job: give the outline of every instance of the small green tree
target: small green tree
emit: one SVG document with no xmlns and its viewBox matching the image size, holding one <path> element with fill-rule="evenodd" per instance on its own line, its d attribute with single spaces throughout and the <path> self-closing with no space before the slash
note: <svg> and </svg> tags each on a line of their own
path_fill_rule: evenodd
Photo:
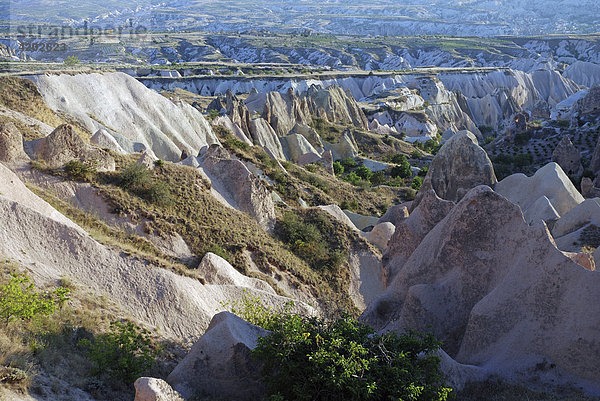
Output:
<svg viewBox="0 0 600 401">
<path fill-rule="evenodd" d="M 345 180 L 353 185 L 357 186 L 360 185 L 361 179 L 359 175 L 355 172 L 353 171 L 345 177 Z"/>
<path fill-rule="evenodd" d="M 47 316 L 51 315 L 69 299 L 70 290 L 63 287 L 59 287 L 51 292 L 39 292 L 35 291 L 34 284 L 26 274 L 16 274 L 11 274 L 11 279 L 7 284 L 0 286 L 0 318 L 7 326 L 11 321 L 18 320 L 30 320 L 39 316 Z"/>
<path fill-rule="evenodd" d="M 443 384 L 443 377 L 439 369 L 439 358 L 434 354 L 440 345 L 432 335 L 413 332 L 403 335 L 390 332 L 379 336 L 372 328 L 346 316 L 332 321 L 289 313 L 276 315 L 271 314 L 268 319 L 264 319 L 271 334 L 258 339 L 258 346 L 252 351 L 253 356 L 264 363 L 262 371 L 270 400 L 334 401 L 402 400 L 445 401 L 452 390 Z"/>
<path fill-rule="evenodd" d="M 341 161 L 342 166 L 347 170 L 349 170 L 358 166 L 358 164 L 355 159 L 351 158 L 346 158 Z"/>
<path fill-rule="evenodd" d="M 380 185 L 384 183 L 386 178 L 385 175 L 384 171 L 376 171 L 378 172 L 374 172 L 371 178 L 371 183 L 374 185 Z"/>
<path fill-rule="evenodd" d="M 79 64 L 80 61 L 78 57 L 74 56 L 69 56 L 64 60 L 64 64 L 67 66 L 73 66 Z"/>
<path fill-rule="evenodd" d="M 130 322 L 123 323 L 115 320 L 110 325 L 110 332 L 96 336 L 94 342 L 84 338 L 78 344 L 87 350 L 88 356 L 96 365 L 94 374 L 107 374 L 114 379 L 121 380 L 126 383 L 131 383 L 139 377 L 141 373 L 149 369 L 160 352 L 159 348 L 153 346 L 148 331 L 138 327 Z"/>
<path fill-rule="evenodd" d="M 421 188 L 423 180 L 420 176 L 418 176 L 414 178 L 411 185 L 411 188 L 417 191 Z"/>
<path fill-rule="evenodd" d="M 64 171 L 71 177 L 77 180 L 86 181 L 90 181 L 93 176 L 97 173 L 96 164 L 98 164 L 89 161 L 71 160 L 64 165 Z"/>
<path fill-rule="evenodd" d="M 360 166 L 362 167 L 358 167 L 355 172 L 360 178 L 366 181 L 370 181 L 371 176 L 372 178 L 373 173 L 369 168 L 365 166 Z"/>
<path fill-rule="evenodd" d="M 401 155 L 398 165 L 394 166 L 390 171 L 390 175 L 394 178 L 398 177 L 403 178 L 410 178 L 412 175 L 412 169 L 410 164 L 405 156 Z"/>
<path fill-rule="evenodd" d="M 119 172 L 117 176 L 117 184 L 124 189 L 149 202 L 161 205 L 169 205 L 172 201 L 171 193 L 167 184 L 163 181 L 153 176 L 153 173 L 143 165 L 136 163 L 131 163 Z"/>
<path fill-rule="evenodd" d="M 333 167 L 335 175 L 340 175 L 344 173 L 344 166 L 338 161 L 337 161 L 333 163 Z"/>
</svg>

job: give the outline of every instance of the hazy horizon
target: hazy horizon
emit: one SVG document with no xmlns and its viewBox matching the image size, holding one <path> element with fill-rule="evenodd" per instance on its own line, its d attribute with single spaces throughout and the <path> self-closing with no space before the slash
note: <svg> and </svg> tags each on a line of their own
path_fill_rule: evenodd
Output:
<svg viewBox="0 0 600 401">
<path fill-rule="evenodd" d="M 272 1 L 239 1 L 227 0 L 205 1 L 186 1 L 182 0 L 125 2 L 121 0 L 85 1 L 75 3 L 63 0 L 34 1 L 30 0 L 3 1 L 4 22 L 12 25 L 45 24 L 76 26 L 116 27 L 135 24 L 154 31 L 168 31 L 243 32 L 255 29 L 273 31 L 304 31 L 331 34 L 372 35 L 438 35 L 473 36 L 574 34 L 596 33 L 600 30 L 600 3 L 594 0 L 508 0 L 504 1 L 474 0 L 456 1 L 442 0 L 428 1 L 408 0 L 400 4 L 392 0 L 298 1 L 286 0 Z"/>
</svg>

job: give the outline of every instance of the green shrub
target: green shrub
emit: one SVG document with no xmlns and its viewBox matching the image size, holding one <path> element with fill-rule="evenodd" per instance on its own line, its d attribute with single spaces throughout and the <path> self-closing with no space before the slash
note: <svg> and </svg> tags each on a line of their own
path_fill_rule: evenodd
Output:
<svg viewBox="0 0 600 401">
<path fill-rule="evenodd" d="M 69 56 L 64 60 L 64 64 L 67 66 L 73 66 L 79 64 L 80 61 L 78 57 L 74 56 Z"/>
<path fill-rule="evenodd" d="M 365 400 L 447 400 L 452 389 L 444 386 L 439 368 L 439 359 L 435 354 L 440 345 L 432 335 L 413 332 L 403 335 L 397 335 L 391 332 L 381 335 L 376 334 L 373 329 L 349 317 L 343 317 L 333 321 L 326 321 L 320 318 L 302 316 L 290 313 L 275 315 L 271 314 L 265 328 L 271 330 L 271 334 L 258 339 L 258 345 L 252 352 L 253 356 L 264 363 L 262 372 L 270 400 L 342 401 Z"/>
<path fill-rule="evenodd" d="M 360 178 L 366 181 L 370 181 L 371 176 L 372 178 L 373 173 L 368 167 L 362 166 L 360 167 L 358 167 L 355 172 Z"/>
<path fill-rule="evenodd" d="M 423 177 L 425 177 L 427 174 L 429 170 L 429 166 L 424 166 L 426 167 L 421 168 L 419 172 L 418 171 L 418 176 Z"/>
<path fill-rule="evenodd" d="M 219 116 L 219 111 L 215 109 L 210 109 L 209 111 L 208 109 L 208 114 L 207 118 L 210 122 Z"/>
<path fill-rule="evenodd" d="M 349 202 L 347 201 L 342 201 L 340 204 L 340 208 L 344 210 L 347 210 L 354 211 L 358 209 L 360 205 L 359 204 L 357 200 L 353 200 Z"/>
<path fill-rule="evenodd" d="M 172 203 L 171 193 L 169 187 L 165 182 L 154 177 L 152 172 L 143 165 L 136 163 L 132 163 L 120 171 L 117 177 L 117 184 L 124 189 L 149 202 L 160 205 L 167 205 Z"/>
<path fill-rule="evenodd" d="M 560 119 L 562 120 L 558 120 L 557 123 L 558 127 L 563 128 L 568 128 L 570 126 L 570 122 L 568 120 Z"/>
<path fill-rule="evenodd" d="M 421 152 L 418 150 L 414 150 L 411 154 L 411 158 L 416 159 L 420 159 L 422 156 Z"/>
<path fill-rule="evenodd" d="M 344 166 L 338 161 L 337 161 L 333 163 L 333 167 L 335 175 L 340 175 L 344 173 Z"/>
<path fill-rule="evenodd" d="M 351 158 L 346 158 L 341 161 L 342 166 L 347 170 L 353 169 L 354 168 L 358 166 L 358 164 L 355 159 Z"/>
<path fill-rule="evenodd" d="M 479 130 L 483 136 L 488 136 L 493 134 L 494 130 L 492 126 L 487 126 L 483 125 L 478 127 Z"/>
<path fill-rule="evenodd" d="M 69 299 L 70 290 L 64 287 L 59 287 L 52 292 L 35 292 L 34 284 L 26 274 L 11 274 L 11 280 L 6 284 L 0 286 L 0 318 L 7 326 L 11 321 L 20 320 L 30 320 L 39 316 L 47 316 L 51 315 Z"/>
<path fill-rule="evenodd" d="M 99 335 L 92 341 L 86 339 L 80 340 L 79 345 L 87 350 L 88 357 L 95 365 L 94 375 L 106 374 L 116 380 L 120 380 L 128 384 L 132 383 L 139 377 L 141 373 L 149 369 L 153 364 L 155 359 L 160 352 L 157 348 L 153 346 L 147 330 L 140 328 L 129 322 L 124 323 L 117 321 L 110 323 L 110 332 Z"/>
<path fill-rule="evenodd" d="M 247 151 L 250 147 L 251 146 L 244 142 L 237 138 L 232 136 L 224 141 L 224 146 L 229 149 L 233 150 L 238 149 L 238 150 Z"/>
<path fill-rule="evenodd" d="M 524 154 L 519 154 L 513 157 L 513 164 L 517 167 L 524 167 L 532 164 L 533 162 L 533 157 L 532 155 L 527 153 L 528 154 L 522 153 Z"/>
<path fill-rule="evenodd" d="M 345 177 L 345 180 L 351 184 L 357 186 L 359 186 L 361 182 L 361 177 L 355 172 L 353 171 Z"/>
<path fill-rule="evenodd" d="M 312 173 L 313 173 L 317 172 L 318 168 L 317 165 L 313 164 L 309 164 L 305 166 L 306 170 Z"/>
<path fill-rule="evenodd" d="M 528 132 L 521 132 L 514 135 L 514 142 L 515 144 L 520 146 L 524 145 L 529 142 L 530 138 L 530 136 Z"/>
<path fill-rule="evenodd" d="M 438 143 L 439 142 L 433 139 L 428 139 L 425 143 L 415 142 L 414 146 L 424 151 L 434 155 L 438 152 L 442 145 Z"/>
<path fill-rule="evenodd" d="M 414 178 L 411 185 L 411 188 L 417 191 L 421 188 L 423 181 L 424 180 L 420 177 L 418 176 Z"/>
<path fill-rule="evenodd" d="M 582 174 L 582 178 L 586 177 L 592 179 L 592 181 L 595 177 L 594 173 L 593 171 L 589 169 L 585 169 L 583 173 Z"/>
<path fill-rule="evenodd" d="M 391 163 L 397 164 L 401 164 L 406 160 L 406 156 L 405 156 L 401 154 L 393 154 L 393 155 L 386 157 L 387 161 Z"/>
<path fill-rule="evenodd" d="M 206 248 L 204 252 L 205 254 L 209 252 L 219 256 L 228 261 L 229 262 L 231 258 L 227 251 L 220 245 L 218 244 L 213 244 Z"/>
<path fill-rule="evenodd" d="M 391 168 L 390 173 L 390 175 L 394 178 L 398 177 L 403 178 L 410 178 L 412 175 L 412 169 L 410 164 L 404 156 L 402 156 L 403 158 L 400 164 L 397 165 Z"/>
<path fill-rule="evenodd" d="M 142 165 L 137 163 L 131 163 L 120 171 L 118 175 L 118 185 L 124 188 L 141 187 L 145 185 L 150 181 L 152 176 L 152 172 Z"/>
<path fill-rule="evenodd" d="M 385 183 L 386 177 L 384 171 L 376 171 L 378 172 L 374 172 L 370 180 L 373 185 L 381 185 Z"/>
<path fill-rule="evenodd" d="M 507 154 L 502 153 L 493 158 L 493 161 L 494 163 L 511 164 L 513 163 L 513 158 L 512 156 Z"/>
<path fill-rule="evenodd" d="M 280 219 L 275 228 L 275 233 L 281 240 L 289 245 L 292 252 L 305 261 L 315 270 L 334 270 L 338 268 L 343 264 L 345 256 L 343 252 L 330 248 L 323 234 L 331 232 L 333 229 L 330 222 L 323 215 L 318 215 L 310 219 L 305 217 L 303 214 L 299 215 L 292 212 L 285 212 L 281 221 Z"/>
<path fill-rule="evenodd" d="M 496 139 L 496 137 L 494 136 L 486 136 L 485 138 L 484 136 L 483 144 L 484 146 L 489 144 L 495 141 Z"/>
<path fill-rule="evenodd" d="M 71 178 L 82 181 L 90 181 L 93 176 L 97 173 L 96 167 L 94 163 L 87 161 L 84 162 L 79 160 L 72 160 L 64 165 L 63 169 Z"/>
</svg>

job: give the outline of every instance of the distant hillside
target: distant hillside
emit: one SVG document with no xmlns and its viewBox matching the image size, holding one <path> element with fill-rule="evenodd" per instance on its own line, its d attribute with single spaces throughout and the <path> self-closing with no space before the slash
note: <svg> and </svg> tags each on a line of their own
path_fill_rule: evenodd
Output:
<svg viewBox="0 0 600 401">
<path fill-rule="evenodd" d="M 193 1 L 173 0 L 160 2 L 147 0 L 128 2 L 118 0 L 74 2 L 55 0 L 40 2 L 21 0 L 11 2 L 11 17 L 14 21 L 56 23 L 77 26 L 87 22 L 91 24 L 109 26 L 127 25 L 131 22 L 149 29 L 175 31 L 186 30 L 221 31 L 236 32 L 259 29 L 282 31 L 309 31 L 338 34 L 381 35 L 456 35 L 460 36 L 537 35 L 556 33 L 589 33 L 597 31 L 600 6 L 595 0 L 532 0 L 527 2 L 519 0 L 494 1 L 476 0 L 458 2 L 447 0 L 435 0 L 426 2 L 415 0 L 399 2 L 392 0 L 376 0 L 367 2 L 356 0 L 322 2 L 318 1 L 256 1 L 242 0 Z"/>
</svg>

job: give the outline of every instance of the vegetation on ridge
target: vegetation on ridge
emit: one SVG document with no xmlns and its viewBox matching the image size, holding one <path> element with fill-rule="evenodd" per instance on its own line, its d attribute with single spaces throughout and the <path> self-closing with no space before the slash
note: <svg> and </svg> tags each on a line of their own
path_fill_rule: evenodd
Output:
<svg viewBox="0 0 600 401">
<path fill-rule="evenodd" d="M 247 297 L 231 308 L 246 320 L 271 331 L 267 336 L 259 338 L 257 346 L 252 352 L 253 357 L 263 362 L 262 374 L 267 387 L 268 399 L 272 401 L 333 400 L 352 400 L 359 401 L 393 399 L 433 401 L 448 400 L 452 390 L 443 384 L 443 377 L 439 368 L 440 358 L 435 354 L 441 345 L 432 335 L 413 332 L 401 335 L 390 332 L 382 335 L 376 334 L 372 328 L 348 316 L 342 316 L 331 320 L 294 314 L 285 309 L 278 311 L 263 307 L 260 299 Z"/>
</svg>

